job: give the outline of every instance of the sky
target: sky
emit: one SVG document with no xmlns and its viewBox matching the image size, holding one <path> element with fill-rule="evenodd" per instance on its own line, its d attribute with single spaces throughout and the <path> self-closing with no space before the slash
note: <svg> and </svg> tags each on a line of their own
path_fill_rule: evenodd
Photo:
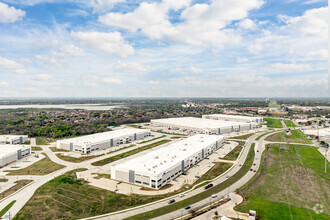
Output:
<svg viewBox="0 0 330 220">
<path fill-rule="evenodd" d="M 329 97 L 328 84 L 328 4 L 326 0 L 164 0 L 157 1 L 145 0 L 0 0 L 0 97 Z"/>
</svg>

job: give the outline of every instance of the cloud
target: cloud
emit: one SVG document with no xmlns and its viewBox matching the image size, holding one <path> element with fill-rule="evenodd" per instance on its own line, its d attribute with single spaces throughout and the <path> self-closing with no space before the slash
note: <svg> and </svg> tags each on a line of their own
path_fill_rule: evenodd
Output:
<svg viewBox="0 0 330 220">
<path fill-rule="evenodd" d="M 204 71 L 202 69 L 191 66 L 190 69 L 191 72 L 197 74 L 197 73 L 201 73 Z"/>
<path fill-rule="evenodd" d="M 150 80 L 149 79 L 148 84 L 153 85 L 158 85 L 161 83 L 159 81 L 155 80 Z"/>
<path fill-rule="evenodd" d="M 0 87 L 8 87 L 9 85 L 10 84 L 6 81 L 0 81 Z"/>
<path fill-rule="evenodd" d="M 64 45 L 63 47 L 58 50 L 53 52 L 53 55 L 61 57 L 70 56 L 84 56 L 86 55 L 84 50 L 73 45 Z"/>
<path fill-rule="evenodd" d="M 19 69 L 23 68 L 23 65 L 12 60 L 7 59 L 0 57 L 0 68 L 5 69 Z"/>
<path fill-rule="evenodd" d="M 126 29 L 132 32 L 140 31 L 152 39 L 168 40 L 182 42 L 195 45 L 213 45 L 221 48 L 227 44 L 234 44 L 240 41 L 240 36 L 230 29 L 226 29 L 226 26 L 235 20 L 239 20 L 247 17 L 249 10 L 259 8 L 264 2 L 260 0 L 252 0 L 248 1 L 242 0 L 215 0 L 208 4 L 196 4 L 189 6 L 191 1 L 167 1 L 165 0 L 159 3 L 154 2 L 150 3 L 143 2 L 133 12 L 125 13 L 126 14 L 115 12 L 108 13 L 99 17 L 99 21 L 104 24 L 110 26 L 115 26 Z M 183 9 L 180 15 L 181 22 L 174 24 L 171 23 L 168 16 L 169 9 L 179 10 L 177 9 Z"/>
<path fill-rule="evenodd" d="M 256 25 L 254 21 L 250 19 L 246 19 L 242 20 L 240 23 L 239 21 L 239 26 L 244 29 L 255 29 L 256 27 Z"/>
<path fill-rule="evenodd" d="M 13 23 L 17 21 L 23 19 L 21 18 L 25 16 L 26 12 L 21 10 L 13 7 L 9 7 L 8 5 L 1 2 L 0 3 L 0 23 Z"/>
<path fill-rule="evenodd" d="M 324 49 L 322 49 L 320 50 L 311 52 L 307 54 L 307 58 L 309 59 L 316 60 L 328 60 L 328 50 Z"/>
<path fill-rule="evenodd" d="M 248 61 L 249 60 L 245 57 L 237 57 L 237 58 L 236 62 L 239 63 L 244 63 Z"/>
<path fill-rule="evenodd" d="M 101 13 L 108 12 L 114 5 L 118 3 L 125 2 L 125 0 L 93 0 L 90 2 L 90 6 L 93 8 L 93 12 L 96 13 Z"/>
<path fill-rule="evenodd" d="M 130 44 L 126 43 L 121 35 L 121 33 L 117 32 L 111 32 L 107 33 L 99 32 L 80 32 L 82 31 L 74 32 L 72 30 L 71 34 L 72 38 L 88 47 L 95 49 L 100 50 L 107 53 L 121 56 L 122 57 L 126 57 L 130 55 L 134 54 L 134 49 Z"/>
<path fill-rule="evenodd" d="M 46 81 L 52 78 L 52 76 L 48 74 L 34 74 L 36 75 L 32 75 L 31 74 L 30 79 L 37 81 Z"/>
<path fill-rule="evenodd" d="M 17 73 L 23 75 L 27 73 L 28 72 L 24 69 L 18 69 L 14 71 Z"/>
<path fill-rule="evenodd" d="M 184 76 L 182 77 L 173 78 L 169 79 L 169 82 L 174 85 L 185 86 L 202 86 L 204 84 L 205 86 L 205 83 L 200 81 L 202 80 L 196 77 L 186 76 Z"/>
<path fill-rule="evenodd" d="M 308 64 L 304 64 L 288 63 L 274 63 L 276 64 L 272 64 L 271 67 L 277 70 L 284 71 L 306 71 L 311 69 L 311 66 Z"/>
<path fill-rule="evenodd" d="M 46 64 L 50 64 L 58 67 L 61 66 L 59 62 L 54 58 L 46 56 L 47 55 L 35 55 L 35 58 L 42 61 Z"/>
<path fill-rule="evenodd" d="M 147 72 L 150 68 L 150 66 L 146 66 L 135 62 L 128 63 L 128 62 L 117 61 L 117 62 L 113 67 L 114 71 L 119 72 L 128 73 L 143 72 Z"/>
<path fill-rule="evenodd" d="M 281 19 L 287 23 L 287 28 L 297 32 L 304 36 L 306 36 L 327 37 L 328 33 L 328 7 L 320 7 L 322 8 L 317 8 L 308 10 L 304 12 L 305 13 L 301 16 L 293 17 L 285 16 L 281 16 Z"/>
<path fill-rule="evenodd" d="M 122 84 L 122 80 L 115 78 L 103 78 L 102 81 L 103 83 L 108 84 Z"/>
</svg>

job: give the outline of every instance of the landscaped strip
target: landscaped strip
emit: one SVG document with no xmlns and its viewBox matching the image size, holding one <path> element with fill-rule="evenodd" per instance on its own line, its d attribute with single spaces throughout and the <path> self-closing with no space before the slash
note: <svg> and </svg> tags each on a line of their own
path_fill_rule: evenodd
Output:
<svg viewBox="0 0 330 220">
<path fill-rule="evenodd" d="M 273 132 L 275 131 L 271 131 L 266 133 L 265 133 L 259 136 L 255 139 L 256 141 L 259 140 L 264 136 Z"/>
<path fill-rule="evenodd" d="M 263 120 L 267 122 L 267 127 L 272 128 L 283 128 L 282 124 L 280 119 L 268 118 L 264 118 Z"/>
<path fill-rule="evenodd" d="M 22 169 L 12 170 L 6 170 L 3 172 L 10 172 L 6 175 L 45 175 L 53 172 L 57 170 L 61 169 L 65 167 L 64 165 L 57 164 L 50 160 L 48 156 L 44 154 L 45 156 L 46 157 L 37 162 L 27 167 Z"/>
<path fill-rule="evenodd" d="M 290 120 L 284 120 L 285 125 L 288 127 L 298 127 Z"/>
<path fill-rule="evenodd" d="M 13 183 L 17 183 L 15 185 L 4 191 L 0 194 L 0 199 L 6 198 L 8 196 L 17 191 L 26 185 L 34 181 L 32 180 L 19 180 Z"/>
<path fill-rule="evenodd" d="M 43 149 L 41 147 L 33 146 L 31 147 L 31 151 L 42 151 Z"/>
<path fill-rule="evenodd" d="M 235 141 L 239 143 L 234 149 L 227 154 L 224 158 L 220 158 L 220 159 L 229 160 L 236 160 L 238 157 L 243 148 L 243 145 L 246 143 L 242 141 Z"/>
<path fill-rule="evenodd" d="M 297 143 L 312 144 L 312 143 L 302 131 L 298 130 L 291 130 L 291 135 L 287 135 L 283 132 L 279 132 L 271 135 L 269 136 L 265 139 L 266 141 L 279 142 L 288 142 Z"/>
<path fill-rule="evenodd" d="M 145 150 L 155 147 L 160 145 L 172 141 L 170 140 L 166 139 L 154 143 L 137 148 L 130 151 L 125 152 L 121 154 L 116 155 L 108 158 L 102 159 L 104 160 L 97 161 L 93 163 L 92 164 L 92 165 L 97 166 L 102 166 L 117 160 L 121 159 L 125 157 L 127 157 Z"/>
<path fill-rule="evenodd" d="M 57 153 L 56 155 L 59 159 L 70 162 L 77 163 L 78 163 L 88 160 L 95 158 L 99 156 L 102 156 L 100 155 L 91 155 L 79 157 L 73 157 L 64 155 L 60 153 Z"/>
<path fill-rule="evenodd" d="M 249 170 L 251 167 L 253 163 L 255 153 L 254 152 L 254 146 L 255 144 L 253 142 L 250 149 L 244 164 L 243 165 L 240 170 L 236 172 L 233 176 L 228 179 L 220 184 L 213 187 L 203 192 L 191 197 L 181 201 L 175 203 L 171 205 L 169 205 L 147 212 L 139 214 L 126 218 L 126 220 L 131 220 L 150 219 L 167 214 L 195 203 L 209 197 L 213 194 L 215 194 L 225 189 L 233 184 L 243 177 Z"/>
<path fill-rule="evenodd" d="M 249 138 L 250 137 L 256 133 L 249 133 L 251 134 L 239 135 L 241 136 L 228 137 L 228 139 L 240 139 L 245 140 Z"/>
<path fill-rule="evenodd" d="M 162 136 L 157 137 L 150 140 L 143 141 L 138 144 L 141 144 L 147 143 L 158 139 L 160 139 L 166 137 L 166 135 L 162 135 Z"/>
<path fill-rule="evenodd" d="M 16 201 L 17 200 L 14 200 L 11 202 L 0 211 L 0 218 L 13 206 Z"/>
</svg>

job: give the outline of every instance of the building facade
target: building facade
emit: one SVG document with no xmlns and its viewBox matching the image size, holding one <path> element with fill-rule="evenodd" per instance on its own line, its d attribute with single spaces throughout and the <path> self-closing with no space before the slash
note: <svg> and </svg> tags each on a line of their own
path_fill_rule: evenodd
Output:
<svg viewBox="0 0 330 220">
<path fill-rule="evenodd" d="M 159 119 L 151 120 L 151 125 L 155 127 L 159 127 L 171 130 L 177 130 L 189 133 L 212 134 L 223 134 L 233 132 L 243 131 L 256 128 L 259 126 L 255 123 L 248 123 L 231 121 L 227 121 L 208 119 L 204 118 L 186 117 L 180 118 L 171 118 Z"/>
<path fill-rule="evenodd" d="M 198 134 L 175 143 L 170 144 L 140 156 L 116 165 L 111 167 L 111 178 L 122 181 L 147 187 L 158 189 L 162 187 L 175 178 L 183 173 L 187 170 L 224 145 L 226 141 L 223 136 L 215 135 L 208 135 Z"/>
<path fill-rule="evenodd" d="M 145 129 L 126 128 L 122 129 L 111 131 L 100 133 L 90 135 L 74 138 L 61 140 L 57 141 L 57 148 L 73 151 L 84 153 L 90 153 L 94 151 L 105 149 L 134 141 L 145 138 L 150 136 L 150 130 Z"/>
<path fill-rule="evenodd" d="M 31 154 L 31 147 L 27 145 L 11 145 L 5 144 L 7 145 L 0 145 L 0 167 L 2 167 L 13 162 Z"/>
<path fill-rule="evenodd" d="M 28 141 L 28 135 L 0 135 L 0 143 L 1 145 L 6 144 L 13 145 L 18 144 L 22 144 Z"/>
<path fill-rule="evenodd" d="M 219 120 L 226 121 L 244 122 L 245 123 L 261 123 L 263 122 L 263 118 L 261 117 L 254 117 L 238 115 L 234 115 L 220 114 L 214 114 L 210 115 L 203 115 L 202 118 L 209 119 Z"/>
</svg>

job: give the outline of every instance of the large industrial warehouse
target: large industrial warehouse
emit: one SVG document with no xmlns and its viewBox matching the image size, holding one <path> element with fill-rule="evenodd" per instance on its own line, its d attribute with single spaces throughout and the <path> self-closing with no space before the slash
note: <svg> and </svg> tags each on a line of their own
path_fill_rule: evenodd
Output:
<svg viewBox="0 0 330 220">
<path fill-rule="evenodd" d="M 31 151 L 31 147 L 26 145 L 0 145 L 0 167 L 2 167 L 8 164 L 20 159 L 25 156 L 30 155 Z"/>
<path fill-rule="evenodd" d="M 190 117 L 184 117 L 180 118 L 173 118 L 159 119 L 151 120 L 151 125 L 155 127 L 164 127 L 168 129 L 175 130 L 179 130 L 191 133 L 212 134 L 221 134 L 228 133 L 236 131 L 242 131 L 256 128 L 258 125 L 254 123 L 249 123 L 229 121 L 214 120 L 210 119 Z"/>
<path fill-rule="evenodd" d="M 28 141 L 28 135 L 0 135 L 0 144 L 8 144 L 12 145 L 17 144 L 22 144 Z"/>
<path fill-rule="evenodd" d="M 213 152 L 223 146 L 226 140 L 223 136 L 213 135 L 207 135 L 197 134 L 181 141 L 163 147 L 140 156 L 111 167 L 111 177 L 117 180 L 127 182 L 144 186 L 158 189 L 165 185 L 168 182 L 184 172 Z"/>
<path fill-rule="evenodd" d="M 62 140 L 57 141 L 57 148 L 73 151 L 84 153 L 89 153 L 98 150 L 100 150 L 126 143 L 145 138 L 150 136 L 150 130 L 144 129 L 127 128 L 123 129 L 94 134 L 80 137 Z"/>
<path fill-rule="evenodd" d="M 208 119 L 212 119 L 226 121 L 244 122 L 247 123 L 261 123 L 263 122 L 263 118 L 261 117 L 254 117 L 248 116 L 236 115 L 218 114 L 214 114 L 210 115 L 203 115 L 202 118 Z"/>
</svg>

